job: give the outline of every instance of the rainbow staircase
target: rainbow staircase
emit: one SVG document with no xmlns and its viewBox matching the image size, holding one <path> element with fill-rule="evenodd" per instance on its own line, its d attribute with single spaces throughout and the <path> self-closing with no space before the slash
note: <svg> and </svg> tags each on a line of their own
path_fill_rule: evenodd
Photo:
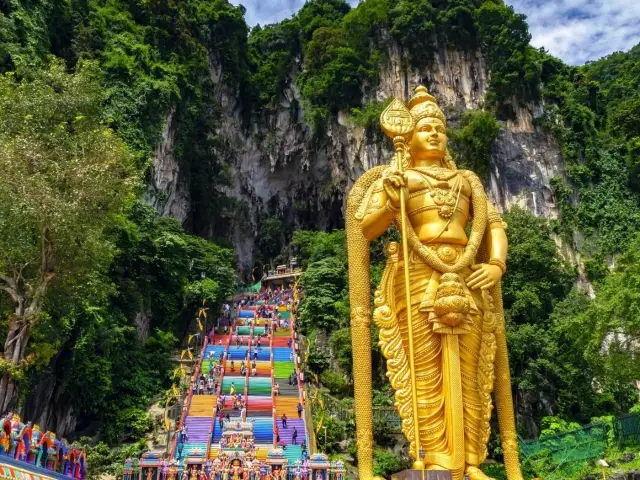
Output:
<svg viewBox="0 0 640 480">
<path fill-rule="evenodd" d="M 216 401 L 219 396 L 226 396 L 222 412 L 232 418 L 241 416 L 241 411 L 232 407 L 231 385 L 235 386 L 235 392 L 245 395 L 247 414 L 247 421 L 252 423 L 258 460 L 266 459 L 268 451 L 275 445 L 274 426 L 278 426 L 281 445 L 285 445 L 284 454 L 291 464 L 303 457 L 300 445 L 304 440 L 309 445 L 304 413 L 298 418 L 297 407 L 303 397 L 299 384 L 293 384 L 293 379 L 299 379 L 291 325 L 291 316 L 285 307 L 276 305 L 283 299 L 277 298 L 265 304 L 266 308 L 289 322 L 288 328 L 279 327 L 267 337 L 264 333 L 267 325 L 271 326 L 271 319 L 259 318 L 256 306 L 244 307 L 232 315 L 232 320 L 223 320 L 217 330 L 211 345 L 205 345 L 201 353 L 194 378 L 202 372 L 206 375 L 221 358 L 221 353 L 226 352 L 218 390 L 215 395 L 190 395 L 188 410 L 181 424 L 186 425 L 188 437 L 178 458 L 177 451 L 175 458 L 181 460 L 190 455 L 204 456 L 206 451 L 210 459 L 216 458 L 222 430 L 215 415 Z M 244 376 L 239 375 L 243 360 L 249 369 L 248 374 Z M 273 396 L 273 386 L 278 383 L 279 395 Z M 287 427 L 283 426 L 281 418 L 284 413 L 287 418 Z M 256 365 L 256 376 L 250 375 L 254 361 Z M 292 443 L 294 428 L 297 433 L 296 445 Z M 231 361 L 235 363 L 231 371 Z M 236 331 L 232 333 L 233 323 Z"/>
</svg>

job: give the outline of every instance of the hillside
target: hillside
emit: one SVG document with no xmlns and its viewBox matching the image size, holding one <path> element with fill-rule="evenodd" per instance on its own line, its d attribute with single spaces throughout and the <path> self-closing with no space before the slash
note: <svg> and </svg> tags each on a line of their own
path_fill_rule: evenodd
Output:
<svg viewBox="0 0 640 480">
<path fill-rule="evenodd" d="M 110 445 L 137 438 L 147 426 L 147 400 L 169 386 L 170 353 L 189 328 L 194 307 L 205 296 L 214 307 L 267 262 L 279 262 L 295 247 L 308 272 L 304 281 L 308 299 L 301 316 L 318 349 L 331 345 L 331 356 L 319 355 L 313 369 L 338 395 L 349 397 L 350 373 L 343 226 L 344 201 L 350 186 L 368 168 L 389 162 L 392 147 L 376 126 L 379 114 L 392 96 L 406 99 L 418 84 L 426 85 L 447 112 L 452 152 L 457 164 L 477 171 L 510 225 L 510 269 L 505 281 L 505 304 L 510 325 L 511 357 L 519 420 L 523 435 L 537 435 L 545 415 L 586 422 L 595 416 L 626 412 L 637 400 L 633 382 L 639 378 L 631 339 L 638 337 L 637 289 L 640 171 L 640 47 L 575 68 L 531 46 L 525 18 L 499 0 L 365 0 L 353 9 L 343 0 L 311 0 L 290 20 L 249 30 L 241 9 L 223 0 L 90 0 L 66 2 L 0 1 L 0 96 L 0 140 L 2 165 L 17 165 L 13 140 L 20 137 L 44 146 L 64 127 L 67 152 L 86 141 L 117 157 L 127 169 L 110 178 L 131 178 L 131 184 L 115 185 L 94 203 L 101 208 L 83 210 L 53 238 L 38 215 L 15 215 L 15 191 L 0 188 L 0 214 L 15 221 L 0 223 L 0 252 L 20 253 L 0 260 L 0 272 L 9 276 L 11 262 L 25 264 L 22 296 L 37 300 L 29 318 L 16 310 L 13 295 L 0 295 L 6 353 L 0 395 L 5 409 L 18 404 L 25 416 L 63 435 L 92 426 Z M 37 211 L 43 189 L 33 187 L 29 212 Z M 608 352 L 599 348 L 612 333 L 624 335 Z M 24 168 L 11 181 L 28 183 L 33 179 Z M 58 158 L 43 146 L 42 157 L 56 163 Z M 36 116 L 39 128 L 31 130 L 28 115 Z M 35 284 L 44 285 L 42 293 L 34 296 Z M 342 375 L 326 376 L 337 365 Z M 46 269 L 34 268 L 46 256 Z M 63 193 L 67 185 L 52 179 Z M 22 348 L 10 347 L 18 336 Z"/>
</svg>

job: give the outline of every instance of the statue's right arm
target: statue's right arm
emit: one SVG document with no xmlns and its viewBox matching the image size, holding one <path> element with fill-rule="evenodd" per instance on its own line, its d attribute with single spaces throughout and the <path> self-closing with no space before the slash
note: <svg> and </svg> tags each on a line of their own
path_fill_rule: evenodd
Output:
<svg viewBox="0 0 640 480">
<path fill-rule="evenodd" d="M 365 215 L 361 223 L 361 227 L 365 238 L 370 241 L 374 240 L 383 234 L 393 222 L 398 210 L 393 208 L 388 201 L 388 197 L 383 188 L 381 191 L 374 192 L 369 201 Z"/>
</svg>

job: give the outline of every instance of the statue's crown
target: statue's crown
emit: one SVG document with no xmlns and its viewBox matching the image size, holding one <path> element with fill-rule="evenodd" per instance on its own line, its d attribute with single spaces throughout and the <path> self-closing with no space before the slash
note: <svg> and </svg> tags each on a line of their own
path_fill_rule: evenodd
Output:
<svg viewBox="0 0 640 480">
<path fill-rule="evenodd" d="M 411 115 L 416 123 L 423 118 L 439 118 L 446 126 L 446 119 L 443 112 L 438 106 L 435 97 L 428 93 L 427 88 L 421 85 L 415 88 L 415 95 L 409 100 L 408 105 Z"/>
</svg>

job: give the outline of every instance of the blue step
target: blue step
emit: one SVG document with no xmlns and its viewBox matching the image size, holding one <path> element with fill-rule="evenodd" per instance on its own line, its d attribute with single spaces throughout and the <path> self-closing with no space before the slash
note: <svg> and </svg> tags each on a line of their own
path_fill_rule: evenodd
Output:
<svg viewBox="0 0 640 480">
<path fill-rule="evenodd" d="M 205 350 L 203 358 L 206 359 L 210 358 L 209 357 L 209 352 L 214 352 L 214 359 L 219 359 L 221 353 L 225 350 L 226 350 L 226 346 L 214 345 L 208 345 Z"/>
<path fill-rule="evenodd" d="M 254 423 L 254 433 L 255 443 L 262 443 L 269 444 L 273 442 L 273 422 L 272 417 L 249 417 L 248 415 L 247 420 Z"/>
<path fill-rule="evenodd" d="M 185 443 L 182 452 L 181 458 L 185 458 L 193 452 L 197 450 L 201 450 L 201 456 L 206 455 L 207 443 Z M 178 458 L 178 451 L 176 448 L 176 458 Z"/>
<path fill-rule="evenodd" d="M 273 349 L 274 357 L 274 361 L 289 361 L 290 359 L 290 354 L 292 353 L 292 349 L 291 348 L 283 347 L 274 347 Z"/>
<path fill-rule="evenodd" d="M 289 466 L 293 464 L 298 460 L 302 460 L 302 452 L 301 448 L 298 443 L 298 445 L 286 445 L 286 447 L 283 451 L 284 456 L 288 459 Z"/>
<path fill-rule="evenodd" d="M 228 359 L 239 360 L 243 360 L 246 358 L 247 352 L 247 347 L 245 346 L 235 347 L 237 346 L 230 346 L 229 348 L 228 355 Z"/>
</svg>

